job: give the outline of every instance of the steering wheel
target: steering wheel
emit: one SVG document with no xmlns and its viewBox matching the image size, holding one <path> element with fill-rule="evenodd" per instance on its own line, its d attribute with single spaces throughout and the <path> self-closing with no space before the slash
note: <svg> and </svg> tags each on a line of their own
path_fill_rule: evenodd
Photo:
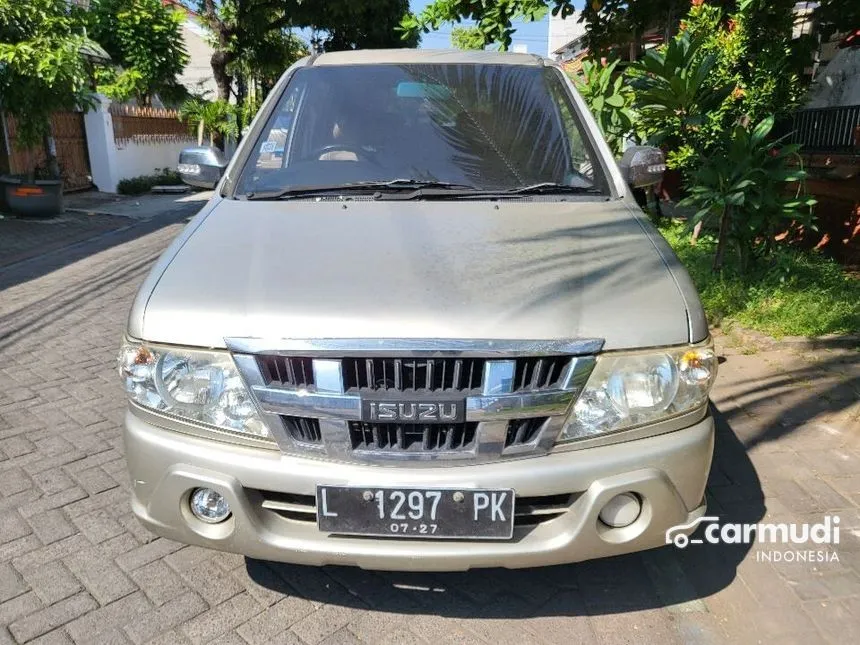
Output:
<svg viewBox="0 0 860 645">
<path fill-rule="evenodd" d="M 337 152 L 339 151 L 350 152 L 354 154 L 358 160 L 363 160 L 367 153 L 364 149 L 359 146 L 346 143 L 336 143 L 320 147 L 302 160 L 318 160 L 324 154 L 331 152 Z"/>
</svg>

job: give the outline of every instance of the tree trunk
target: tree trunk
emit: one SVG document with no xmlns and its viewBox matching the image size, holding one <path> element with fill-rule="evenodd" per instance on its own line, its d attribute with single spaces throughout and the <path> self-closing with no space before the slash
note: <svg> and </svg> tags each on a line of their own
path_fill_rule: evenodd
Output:
<svg viewBox="0 0 860 645">
<path fill-rule="evenodd" d="M 242 131 L 244 124 L 242 118 L 242 109 L 247 96 L 247 86 L 246 79 L 241 74 L 237 76 L 237 90 L 236 94 L 237 106 L 236 114 L 237 128 L 238 133 L 236 143 L 238 144 L 242 139 Z"/>
<path fill-rule="evenodd" d="M 56 146 L 51 131 L 43 137 L 43 144 L 46 161 L 47 170 L 51 178 L 56 179 L 60 179 L 60 170 L 56 154 Z"/>
<path fill-rule="evenodd" d="M 230 61 L 230 57 L 226 52 L 220 51 L 215 51 L 210 60 L 214 78 L 218 91 L 218 98 L 225 101 L 229 101 L 232 89 L 232 84 L 233 78 L 227 71 L 227 66 Z"/>
<path fill-rule="evenodd" d="M 720 221 L 719 233 L 712 271 L 716 273 L 722 269 L 723 261 L 727 240 L 731 214 L 731 206 L 725 206 Z"/>
</svg>

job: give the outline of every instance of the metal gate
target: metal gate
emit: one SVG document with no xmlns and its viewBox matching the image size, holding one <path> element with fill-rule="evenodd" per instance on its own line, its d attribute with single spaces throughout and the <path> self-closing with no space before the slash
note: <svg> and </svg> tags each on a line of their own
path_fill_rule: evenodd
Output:
<svg viewBox="0 0 860 645">
<path fill-rule="evenodd" d="M 51 117 L 52 131 L 56 147 L 56 154 L 65 190 L 70 191 L 92 187 L 91 175 L 84 124 L 83 112 L 58 112 Z M 45 155 L 40 145 L 29 149 L 23 149 L 16 145 L 16 136 L 17 126 L 14 118 L 5 116 L 10 172 L 14 174 L 25 174 L 39 167 L 45 168 Z"/>
</svg>

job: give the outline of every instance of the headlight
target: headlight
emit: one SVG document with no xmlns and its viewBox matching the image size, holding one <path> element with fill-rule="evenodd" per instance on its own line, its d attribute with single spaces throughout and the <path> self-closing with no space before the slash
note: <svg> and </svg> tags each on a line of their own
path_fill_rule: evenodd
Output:
<svg viewBox="0 0 860 645">
<path fill-rule="evenodd" d="M 176 348 L 164 348 L 125 341 L 119 355 L 119 371 L 129 398 L 142 406 L 196 422 L 207 424 L 239 434 L 271 439 L 270 433 L 257 412 L 249 392 L 242 381 L 231 357 L 227 352 L 205 351 Z"/>
<path fill-rule="evenodd" d="M 558 440 L 567 441 L 586 438 L 654 422 L 698 408 L 705 404 L 716 376 L 718 362 L 712 345 L 625 354 L 608 354 L 599 358 Z"/>
</svg>

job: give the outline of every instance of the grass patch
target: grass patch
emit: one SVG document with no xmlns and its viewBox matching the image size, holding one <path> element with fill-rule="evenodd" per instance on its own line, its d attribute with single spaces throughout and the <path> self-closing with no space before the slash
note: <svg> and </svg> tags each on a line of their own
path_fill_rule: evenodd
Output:
<svg viewBox="0 0 860 645">
<path fill-rule="evenodd" d="M 139 195 L 149 192 L 154 186 L 169 185 L 176 185 L 183 184 L 179 174 L 176 170 L 168 168 L 164 168 L 153 174 L 120 180 L 117 185 L 117 189 L 118 193 L 126 195 Z"/>
<path fill-rule="evenodd" d="M 860 333 L 860 279 L 846 273 L 839 264 L 817 253 L 785 248 L 778 249 L 771 258 L 756 265 L 744 275 L 740 275 L 734 258 L 727 253 L 725 267 L 721 275 L 710 272 L 716 243 L 709 239 L 699 240 L 695 247 L 690 245 L 690 236 L 685 225 L 678 222 L 663 222 L 658 227 L 689 272 L 699 291 L 704 308 L 710 324 L 726 326 L 730 321 L 777 338 L 784 336 L 817 336 L 836 333 Z"/>
</svg>

